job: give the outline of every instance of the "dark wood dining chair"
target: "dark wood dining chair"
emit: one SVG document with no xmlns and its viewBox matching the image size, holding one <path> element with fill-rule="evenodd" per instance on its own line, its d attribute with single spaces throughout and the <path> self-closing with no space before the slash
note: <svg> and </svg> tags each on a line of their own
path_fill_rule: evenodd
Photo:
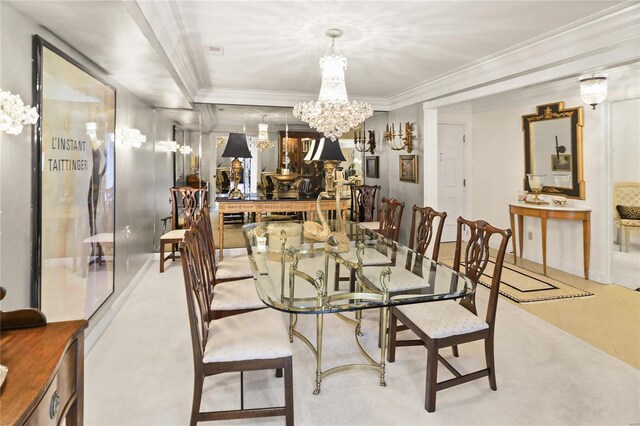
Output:
<svg viewBox="0 0 640 426">
<path fill-rule="evenodd" d="M 379 232 L 385 237 L 391 239 L 396 242 L 398 242 L 405 203 L 393 198 L 388 199 L 383 196 L 380 219 L 380 227 Z"/>
<path fill-rule="evenodd" d="M 197 214 L 194 222 L 197 233 L 197 240 L 201 255 L 199 259 L 202 265 L 204 275 L 207 285 L 205 289 L 209 303 L 209 319 L 215 319 L 266 308 L 266 306 L 258 296 L 253 278 L 246 278 L 235 280 L 218 281 L 216 276 L 215 253 L 215 248 L 213 244 L 213 236 L 209 227 L 208 207 L 205 203 L 202 210 Z"/>
<path fill-rule="evenodd" d="M 172 259 L 174 261 L 179 257 L 175 254 L 178 249 L 178 244 L 184 236 L 185 229 L 188 228 L 202 200 L 205 201 L 205 196 L 206 192 L 204 188 L 194 188 L 187 186 L 176 188 L 170 188 L 170 200 L 172 211 L 171 220 L 172 226 L 172 230 L 163 234 L 160 239 L 160 272 L 163 274 L 166 260 Z M 165 257 L 165 250 L 168 243 L 171 247 L 171 253 Z"/>
<path fill-rule="evenodd" d="M 211 250 L 214 255 L 213 259 L 217 283 L 221 283 L 227 281 L 233 281 L 242 279 L 251 278 L 252 274 L 248 255 L 244 249 L 239 254 L 229 254 L 225 255 L 223 260 L 219 261 L 215 256 L 216 249 L 213 234 L 213 229 L 210 214 L 210 209 L 207 203 L 205 202 L 201 211 L 204 220 L 204 224 L 207 228 L 206 232 L 211 235 L 210 244 Z"/>
<path fill-rule="evenodd" d="M 351 185 L 351 221 L 360 223 L 369 222 L 379 222 L 380 202 L 380 195 L 381 187 L 378 185 Z"/>
<path fill-rule="evenodd" d="M 213 320 L 208 319 L 209 305 L 206 289 L 208 285 L 203 265 L 195 225 L 187 231 L 179 246 L 181 253 L 194 364 L 194 389 L 190 424 L 195 425 L 201 421 L 223 420 L 277 416 L 285 416 L 286 425 L 294 425 L 293 396 L 292 355 L 286 326 L 281 313 L 274 310 L 264 309 Z M 282 369 L 284 373 L 284 406 L 258 408 L 244 408 L 243 372 L 246 371 Z M 204 379 L 212 375 L 240 372 L 240 409 L 201 412 L 201 407 Z"/>
<path fill-rule="evenodd" d="M 409 247 L 411 251 L 407 253 L 404 265 L 395 265 L 390 267 L 392 279 L 387 284 L 387 291 L 391 297 L 412 292 L 422 287 L 429 287 L 428 282 L 422 278 L 424 261 L 432 260 L 437 262 L 439 254 L 442 233 L 447 215 L 446 212 L 438 212 L 430 207 L 418 207 L 415 203 L 412 209 L 412 218 L 410 242 Z M 379 279 L 383 266 L 363 267 L 363 277 L 379 290 L 382 290 Z M 380 348 L 383 331 L 381 317 L 378 344 Z M 397 331 L 404 331 L 408 327 L 399 325 Z M 432 247 L 430 256 L 426 256 L 428 247 Z"/>
<path fill-rule="evenodd" d="M 427 352 L 425 407 L 428 412 L 434 412 L 436 405 L 436 392 L 457 385 L 488 376 L 491 390 L 497 390 L 494 355 L 494 330 L 501 275 L 507 244 L 512 232 L 508 229 L 498 229 L 483 221 L 468 221 L 459 216 L 457 223 L 457 237 L 453 269 L 457 272 L 462 271 L 472 282 L 475 288 L 487 266 L 491 261 L 489 243 L 492 236 L 500 238 L 494 264 L 486 316 L 484 320 L 478 317 L 475 302 L 475 291 L 471 296 L 461 299 L 460 303 L 453 301 L 443 301 L 401 306 L 392 308 L 389 330 L 388 362 L 395 362 L 396 346 L 401 346 L 396 338 L 398 321 L 407 326 L 420 340 L 410 342 L 404 341 L 403 346 L 414 344 L 425 345 Z M 439 354 L 440 348 L 453 347 L 454 356 L 458 356 L 457 345 L 477 340 L 484 341 L 486 368 L 463 375 Z M 456 377 L 441 382 L 437 382 L 438 360 Z M 463 249 L 462 239 L 464 227 L 470 229 L 470 238 Z"/>
</svg>

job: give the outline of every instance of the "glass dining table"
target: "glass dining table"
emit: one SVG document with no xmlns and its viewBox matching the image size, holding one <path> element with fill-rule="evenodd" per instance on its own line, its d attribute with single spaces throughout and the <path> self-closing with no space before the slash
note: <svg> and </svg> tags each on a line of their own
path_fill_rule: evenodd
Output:
<svg viewBox="0 0 640 426">
<path fill-rule="evenodd" d="M 425 303 L 471 296 L 475 291 L 475 286 L 466 276 L 409 249 L 353 222 L 327 224 L 344 228 L 337 232 L 329 232 L 327 243 L 306 237 L 314 234 L 303 229 L 307 224 L 297 221 L 253 223 L 243 226 L 243 232 L 257 292 L 261 300 L 269 307 L 289 314 L 289 338 L 292 343 L 294 335 L 307 345 L 316 357 L 315 394 L 320 394 L 322 380 L 327 376 L 342 371 L 356 369 L 373 369 L 378 373 L 380 386 L 385 386 L 385 356 L 387 345 L 387 330 L 390 308 L 406 304 Z M 363 363 L 342 365 L 322 370 L 324 319 L 325 314 L 335 314 L 353 326 L 356 346 L 364 359 Z M 362 345 L 362 312 L 366 309 L 380 309 L 379 334 L 379 360 L 374 359 Z M 298 315 L 316 315 L 316 328 L 315 344 L 296 329 Z M 351 278 L 340 278 L 341 266 Z M 346 280 L 354 280 L 342 289 L 339 282 Z M 354 312 L 353 316 L 345 316 L 349 312 Z"/>
</svg>

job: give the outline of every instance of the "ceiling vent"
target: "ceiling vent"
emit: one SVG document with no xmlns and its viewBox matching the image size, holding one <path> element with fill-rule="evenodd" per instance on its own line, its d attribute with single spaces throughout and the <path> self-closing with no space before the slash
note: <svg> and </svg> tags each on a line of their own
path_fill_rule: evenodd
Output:
<svg viewBox="0 0 640 426">
<path fill-rule="evenodd" d="M 223 46 L 219 46 L 211 45 L 213 46 L 208 46 L 208 51 L 211 55 L 218 56 L 224 56 L 224 48 Z"/>
</svg>

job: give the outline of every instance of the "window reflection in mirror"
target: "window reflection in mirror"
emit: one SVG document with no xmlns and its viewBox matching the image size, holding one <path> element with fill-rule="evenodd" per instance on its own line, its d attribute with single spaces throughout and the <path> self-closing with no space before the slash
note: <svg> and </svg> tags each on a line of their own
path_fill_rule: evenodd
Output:
<svg viewBox="0 0 640 426">
<path fill-rule="evenodd" d="M 563 102 L 537 106 L 535 114 L 526 115 L 522 117 L 525 159 L 524 190 L 531 191 L 526 174 L 544 175 L 544 181 L 543 194 L 562 195 L 573 198 L 584 199 L 585 193 L 582 166 L 582 138 L 583 116 L 582 107 L 565 108 Z"/>
<path fill-rule="evenodd" d="M 564 118 L 555 120 L 539 121 L 531 124 L 531 136 L 532 140 L 531 147 L 531 155 L 533 163 L 533 174 L 546 175 L 545 186 L 551 186 L 570 189 L 573 187 L 571 176 L 572 167 L 571 130 L 571 122 L 569 118 Z"/>
</svg>

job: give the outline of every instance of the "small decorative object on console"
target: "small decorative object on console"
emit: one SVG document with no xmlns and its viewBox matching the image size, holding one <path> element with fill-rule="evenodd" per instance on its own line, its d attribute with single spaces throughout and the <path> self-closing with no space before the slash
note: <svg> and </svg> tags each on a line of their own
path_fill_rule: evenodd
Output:
<svg viewBox="0 0 640 426">
<path fill-rule="evenodd" d="M 544 184 L 545 175 L 527 174 L 529 185 L 531 189 L 534 194 L 534 199 L 526 201 L 527 203 L 541 205 L 548 204 L 548 202 L 543 200 L 538 197 L 543 188 Z"/>
</svg>

